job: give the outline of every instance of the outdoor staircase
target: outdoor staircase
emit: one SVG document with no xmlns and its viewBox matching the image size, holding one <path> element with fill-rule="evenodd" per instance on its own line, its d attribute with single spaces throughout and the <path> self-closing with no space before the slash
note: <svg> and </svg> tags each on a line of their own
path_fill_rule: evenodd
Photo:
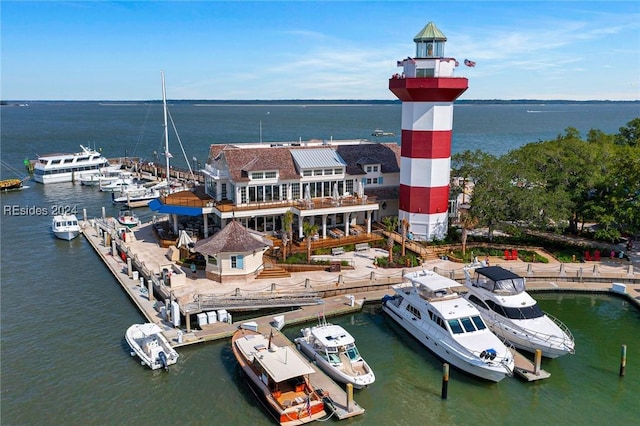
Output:
<svg viewBox="0 0 640 426">
<path fill-rule="evenodd" d="M 291 277 L 291 273 L 284 269 L 279 267 L 274 266 L 272 267 L 263 269 L 256 277 L 256 279 L 270 279 L 283 278 L 287 278 Z"/>
</svg>

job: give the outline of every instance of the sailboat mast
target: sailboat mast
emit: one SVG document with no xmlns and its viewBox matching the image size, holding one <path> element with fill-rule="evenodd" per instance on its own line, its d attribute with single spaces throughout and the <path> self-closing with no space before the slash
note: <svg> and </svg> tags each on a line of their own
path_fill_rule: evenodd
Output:
<svg viewBox="0 0 640 426">
<path fill-rule="evenodd" d="M 167 188 L 169 188 L 170 166 L 169 164 L 170 160 L 169 146 L 168 139 L 168 124 L 167 113 L 166 92 L 165 85 L 164 70 L 161 71 L 162 87 L 163 108 L 164 114 L 164 127 L 165 149 L 166 172 Z"/>
</svg>

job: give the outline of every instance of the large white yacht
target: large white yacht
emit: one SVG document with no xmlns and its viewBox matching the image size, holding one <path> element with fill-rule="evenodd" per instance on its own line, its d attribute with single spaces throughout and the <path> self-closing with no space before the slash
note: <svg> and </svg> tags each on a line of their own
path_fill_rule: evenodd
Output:
<svg viewBox="0 0 640 426">
<path fill-rule="evenodd" d="M 381 309 L 438 357 L 456 368 L 469 374 L 489 381 L 498 382 L 507 376 L 512 376 L 514 367 L 514 358 L 510 348 L 487 327 L 478 311 L 473 305 L 452 289 L 461 285 L 455 281 L 439 275 L 432 271 L 427 270 L 405 274 L 405 283 L 394 286 L 395 296 L 384 296 Z"/>
<path fill-rule="evenodd" d="M 72 182 L 84 174 L 95 174 L 102 168 L 109 167 L 109 161 L 97 151 L 80 145 L 82 152 L 63 154 L 51 154 L 38 157 L 34 167 L 34 181 L 45 184 L 51 183 Z"/>
<path fill-rule="evenodd" d="M 557 319 L 541 310 L 536 301 L 525 290 L 525 278 L 499 266 L 465 268 L 466 281 L 465 285 L 469 291 L 464 297 L 478 308 L 484 319 L 494 333 L 511 342 L 516 348 L 531 352 L 540 349 L 544 357 L 553 358 L 569 353 L 574 353 L 575 347 L 573 336 L 567 327 Z M 470 271 L 475 271 L 472 278 Z"/>
</svg>

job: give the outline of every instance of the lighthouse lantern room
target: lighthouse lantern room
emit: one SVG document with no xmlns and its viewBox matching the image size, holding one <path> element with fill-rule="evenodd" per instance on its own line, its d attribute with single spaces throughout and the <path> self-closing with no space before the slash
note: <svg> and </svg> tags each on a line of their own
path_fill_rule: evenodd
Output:
<svg viewBox="0 0 640 426">
<path fill-rule="evenodd" d="M 402 101 L 402 118 L 400 186 L 399 193 L 399 223 L 403 223 L 404 218 L 408 221 L 410 231 L 416 238 L 426 240 L 443 239 L 447 233 L 448 219 L 451 143 L 453 120 L 453 103 L 468 87 L 468 79 L 461 77 L 454 77 L 456 59 L 443 56 L 446 38 L 434 24 L 430 22 L 413 38 L 416 45 L 416 58 L 409 57 L 398 62 L 398 66 L 403 68 L 403 74 L 394 74 L 389 81 L 389 89 Z"/>
</svg>

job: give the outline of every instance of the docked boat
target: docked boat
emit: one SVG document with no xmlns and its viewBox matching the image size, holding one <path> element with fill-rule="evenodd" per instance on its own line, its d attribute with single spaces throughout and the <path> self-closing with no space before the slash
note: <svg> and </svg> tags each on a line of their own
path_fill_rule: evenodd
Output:
<svg viewBox="0 0 640 426">
<path fill-rule="evenodd" d="M 140 224 L 140 220 L 131 210 L 123 209 L 118 212 L 117 221 L 122 225 L 132 228 Z"/>
<path fill-rule="evenodd" d="M 161 194 L 160 190 L 146 187 L 138 185 L 138 186 L 131 187 L 126 189 L 117 196 L 113 196 L 112 200 L 114 204 L 123 204 L 130 208 L 145 207 L 153 200 L 159 198 Z"/>
<path fill-rule="evenodd" d="M 361 389 L 375 382 L 375 374 L 360 354 L 355 342 L 355 338 L 341 326 L 329 323 L 322 319 L 318 325 L 301 329 L 302 336 L 295 339 L 298 349 L 308 357 L 334 380 L 346 384 L 351 383 L 355 389 Z"/>
<path fill-rule="evenodd" d="M 75 238 L 80 234 L 81 228 L 78 221 L 77 217 L 74 215 L 55 215 L 52 220 L 52 230 L 54 234 L 57 238 L 70 241 Z"/>
<path fill-rule="evenodd" d="M 311 422 L 325 417 L 326 413 L 323 400 L 310 381 L 310 376 L 316 372 L 290 345 L 278 346 L 273 342 L 273 336 L 266 337 L 257 331 L 241 328 L 234 333 L 232 340 L 232 350 L 237 361 L 247 377 L 250 387 L 256 396 L 280 425 L 298 425 Z"/>
<path fill-rule="evenodd" d="M 382 304 L 383 311 L 438 357 L 456 368 L 476 377 L 497 383 L 507 376 L 512 376 L 514 368 L 514 358 L 510 348 L 486 326 L 477 308 L 452 289 L 461 285 L 455 281 L 439 275 L 432 271 L 412 272 L 404 276 L 405 282 L 394 286 L 395 295 L 384 297 Z"/>
<path fill-rule="evenodd" d="M 122 171 L 120 166 L 108 166 L 110 167 L 91 173 L 87 173 L 81 174 L 77 180 L 79 181 L 81 185 L 90 186 L 98 186 L 111 184 L 121 178 Z"/>
<path fill-rule="evenodd" d="M 138 356 L 142 364 L 146 365 L 153 370 L 161 368 L 166 369 L 177 362 L 179 355 L 166 339 L 158 325 L 153 323 L 146 323 L 142 324 L 134 324 L 128 328 L 125 334 L 125 338 L 132 351 L 131 356 Z"/>
<path fill-rule="evenodd" d="M 537 349 L 541 350 L 544 357 L 553 358 L 575 352 L 575 344 L 574 339 L 568 327 L 559 320 L 542 310 L 537 303 L 526 291 L 526 279 L 499 266 L 489 267 L 465 268 L 467 293 L 464 297 L 479 310 L 490 329 L 497 335 L 511 342 L 515 347 L 532 353 Z"/>
<path fill-rule="evenodd" d="M 371 135 L 374 136 L 378 137 L 389 136 L 393 136 L 396 134 L 392 132 L 387 132 L 381 129 L 375 129 L 372 133 Z"/>
<path fill-rule="evenodd" d="M 130 172 L 118 172 L 116 176 L 106 176 L 100 180 L 99 185 L 100 191 L 105 192 L 123 192 L 133 187 L 137 186 Z"/>
<path fill-rule="evenodd" d="M 51 183 L 72 182 L 78 179 L 84 174 L 93 174 L 105 167 L 109 167 L 109 161 L 97 151 L 80 145 L 82 152 L 63 154 L 51 154 L 38 157 L 33 168 L 34 181 L 45 184 Z"/>
<path fill-rule="evenodd" d="M 23 181 L 19 179 L 7 179 L 3 180 L 0 180 L 0 191 L 4 192 L 15 191 L 23 189 Z"/>
</svg>

